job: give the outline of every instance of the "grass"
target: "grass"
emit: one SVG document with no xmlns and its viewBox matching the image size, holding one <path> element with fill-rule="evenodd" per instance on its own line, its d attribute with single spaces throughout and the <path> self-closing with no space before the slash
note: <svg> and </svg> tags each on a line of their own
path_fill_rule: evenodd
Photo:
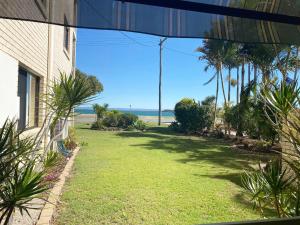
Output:
<svg viewBox="0 0 300 225">
<path fill-rule="evenodd" d="M 252 210 L 252 206 L 242 193 L 240 181 L 240 175 L 243 170 L 257 163 L 261 158 L 252 154 L 237 153 L 230 149 L 226 143 L 219 140 L 178 135 L 168 132 L 166 128 L 152 128 L 146 132 L 105 132 L 89 130 L 81 126 L 76 130 L 80 140 L 89 144 L 82 149 L 76 160 L 72 177 L 67 183 L 62 198 L 62 203 L 59 210 L 59 215 L 55 223 L 60 225 L 97 224 L 159 224 L 163 225 L 170 224 L 195 224 L 256 219 L 261 217 L 258 213 Z"/>
</svg>

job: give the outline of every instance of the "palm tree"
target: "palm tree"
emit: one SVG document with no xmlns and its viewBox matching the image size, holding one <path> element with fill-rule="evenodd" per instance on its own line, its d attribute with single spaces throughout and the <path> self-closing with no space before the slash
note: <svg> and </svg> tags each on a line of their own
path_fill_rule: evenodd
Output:
<svg viewBox="0 0 300 225">
<path fill-rule="evenodd" d="M 97 104 L 93 104 L 93 109 L 96 114 L 97 120 L 97 121 L 104 118 L 105 115 L 108 109 L 109 105 L 106 103 L 102 105 Z"/>
<path fill-rule="evenodd" d="M 239 63 L 237 59 L 238 51 L 237 53 L 238 48 L 237 47 L 239 46 L 231 42 L 227 42 L 225 46 L 226 53 L 225 57 L 224 66 L 225 67 L 228 69 L 228 74 L 227 78 L 228 84 L 228 90 L 227 97 L 228 103 L 230 103 L 231 97 L 231 86 L 236 86 L 236 80 L 234 79 L 232 79 L 232 75 L 231 73 L 232 69 L 238 67 Z"/>
<path fill-rule="evenodd" d="M 214 40 L 204 40 L 203 42 L 203 46 L 197 48 L 196 51 L 202 53 L 202 54 L 199 58 L 199 60 L 205 60 L 207 64 L 206 68 L 205 66 L 205 71 L 206 71 L 211 67 L 213 67 L 216 71 L 216 73 L 203 85 L 206 85 L 216 79 L 216 97 L 215 104 L 214 121 L 214 125 L 215 127 L 217 109 L 219 90 L 219 79 L 221 79 L 222 91 L 224 99 L 225 105 L 227 105 L 227 101 L 225 93 L 224 81 L 222 71 L 223 66 L 223 62 L 225 61 L 226 52 L 225 43 L 224 41 Z"/>
</svg>

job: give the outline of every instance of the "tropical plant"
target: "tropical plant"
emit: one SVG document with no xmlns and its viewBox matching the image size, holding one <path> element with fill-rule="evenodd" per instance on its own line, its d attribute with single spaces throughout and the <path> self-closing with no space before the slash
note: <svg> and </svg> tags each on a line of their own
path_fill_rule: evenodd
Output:
<svg viewBox="0 0 300 225">
<path fill-rule="evenodd" d="M 69 119 L 73 114 L 74 108 L 75 108 L 82 104 L 87 103 L 94 99 L 95 95 L 95 91 L 89 87 L 91 86 L 86 79 L 79 76 L 68 76 L 64 73 L 61 73 L 60 78 L 53 81 L 46 96 L 44 101 L 47 107 L 47 112 L 44 119 L 43 123 L 38 133 L 35 138 L 35 150 L 40 148 L 41 144 L 45 137 L 50 132 L 51 138 L 45 149 L 43 157 L 44 158 L 51 147 L 54 141 L 57 141 L 59 139 L 67 125 Z M 56 132 L 56 129 L 59 122 L 61 125 L 60 131 Z"/>
<path fill-rule="evenodd" d="M 107 113 L 104 119 L 103 120 L 103 125 L 107 127 L 118 127 L 119 125 L 119 123 L 121 116 L 122 113 L 120 111 L 116 110 L 114 110 L 107 112 Z"/>
<path fill-rule="evenodd" d="M 40 194 L 49 188 L 43 183 L 44 170 L 37 172 L 35 165 L 40 161 L 35 155 L 34 148 L 34 141 L 31 137 L 25 136 L 23 130 L 17 132 L 17 122 L 6 120 L 1 129 L 0 134 L 0 215 L 0 224 L 8 225 L 15 209 L 19 209 L 21 213 L 25 212 L 28 213 L 28 209 L 34 208 L 29 202 L 34 198 L 41 198 Z"/>
<path fill-rule="evenodd" d="M 73 150 L 77 147 L 76 136 L 76 131 L 74 127 L 69 127 L 68 130 L 68 135 L 66 139 L 64 140 L 64 144 L 67 149 L 72 151 Z"/>
<path fill-rule="evenodd" d="M 134 128 L 140 131 L 145 131 L 147 127 L 147 125 L 144 121 L 140 120 L 137 120 L 134 124 Z"/>
<path fill-rule="evenodd" d="M 243 181 L 245 187 L 252 196 L 252 200 L 262 213 L 264 213 L 262 209 L 268 207 L 274 209 L 278 217 L 300 216 L 300 162 L 300 125 L 299 98 L 300 90 L 296 82 L 289 83 L 284 80 L 277 84 L 269 85 L 264 84 L 261 95 L 264 105 L 265 115 L 269 122 L 280 136 L 282 143 L 288 143 L 283 145 L 280 162 L 273 162 L 271 166 L 265 170 L 261 169 L 257 172 L 255 174 L 247 172 L 244 176 Z"/>
<path fill-rule="evenodd" d="M 299 200 L 300 202 L 299 189 L 298 184 L 295 184 L 295 176 L 291 175 L 288 168 L 284 168 L 278 159 L 270 164 L 265 168 L 261 168 L 257 171 L 251 172 L 245 172 L 242 177 L 242 182 L 243 186 L 247 192 L 251 196 L 251 200 L 254 204 L 254 208 L 258 209 L 264 216 L 264 210 L 268 208 L 274 209 L 278 217 L 285 217 L 296 216 L 300 215 L 299 212 Z"/>
<path fill-rule="evenodd" d="M 96 113 L 97 119 L 98 120 L 103 119 L 105 116 L 108 110 L 109 105 L 105 103 L 105 104 L 102 105 L 102 106 L 98 104 L 94 104 L 93 107 L 94 112 Z"/>
<path fill-rule="evenodd" d="M 57 151 L 51 150 L 50 152 L 49 150 L 44 161 L 43 162 L 43 167 L 46 171 L 47 170 L 57 165 L 59 161 L 59 153 Z"/>
<path fill-rule="evenodd" d="M 203 101 L 200 103 L 202 104 L 198 103 L 193 99 L 185 98 L 183 99 L 175 105 L 175 116 L 176 120 L 178 123 L 181 131 L 187 133 L 191 133 L 199 131 L 203 131 L 205 129 L 210 129 L 213 124 L 214 112 L 214 105 L 215 97 L 211 96 L 213 97 L 208 97 Z"/>
<path fill-rule="evenodd" d="M 218 40 L 204 40 L 202 46 L 197 48 L 196 51 L 202 53 L 202 54 L 199 58 L 199 60 L 205 60 L 207 64 L 206 68 L 205 66 L 205 71 L 206 71 L 211 67 L 215 68 L 216 73 L 203 85 L 206 85 L 216 79 L 216 87 L 215 104 L 214 125 L 215 125 L 217 109 L 219 90 L 219 80 L 220 78 L 224 100 L 226 106 L 227 102 L 225 92 L 223 74 L 222 75 L 223 64 L 230 48 L 226 46 L 227 42 Z"/>
</svg>

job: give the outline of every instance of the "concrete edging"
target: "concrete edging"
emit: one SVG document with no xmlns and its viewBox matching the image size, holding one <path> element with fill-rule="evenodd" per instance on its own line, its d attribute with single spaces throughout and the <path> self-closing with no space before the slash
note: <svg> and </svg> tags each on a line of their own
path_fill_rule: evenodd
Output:
<svg viewBox="0 0 300 225">
<path fill-rule="evenodd" d="M 75 158 L 78 153 L 80 149 L 78 146 L 73 152 L 73 154 L 67 163 L 62 173 L 59 177 L 59 181 L 55 184 L 50 193 L 46 203 L 43 208 L 41 212 L 38 220 L 36 224 L 37 225 L 50 225 L 53 219 L 57 204 L 67 177 L 70 175 L 71 170 L 74 163 Z"/>
</svg>

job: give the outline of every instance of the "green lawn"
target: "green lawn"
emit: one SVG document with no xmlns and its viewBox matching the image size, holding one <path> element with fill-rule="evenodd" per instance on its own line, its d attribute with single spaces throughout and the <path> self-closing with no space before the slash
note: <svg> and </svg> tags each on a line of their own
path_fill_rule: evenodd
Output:
<svg viewBox="0 0 300 225">
<path fill-rule="evenodd" d="M 145 133 L 135 132 L 103 132 L 90 130 L 85 127 L 78 127 L 77 133 L 80 140 L 89 143 L 82 150 L 77 157 L 71 179 L 67 182 L 56 222 L 58 224 L 78 225 L 115 224 L 159 224 L 163 225 L 170 224 L 190 224 L 245 220 L 250 219 L 256 219 L 261 216 L 252 210 L 252 205 L 247 202 L 240 186 L 240 174 L 244 169 L 257 162 L 258 158 L 248 154 L 236 153 L 220 140 L 183 136 L 168 133 L 166 128 L 153 128 Z"/>
</svg>

